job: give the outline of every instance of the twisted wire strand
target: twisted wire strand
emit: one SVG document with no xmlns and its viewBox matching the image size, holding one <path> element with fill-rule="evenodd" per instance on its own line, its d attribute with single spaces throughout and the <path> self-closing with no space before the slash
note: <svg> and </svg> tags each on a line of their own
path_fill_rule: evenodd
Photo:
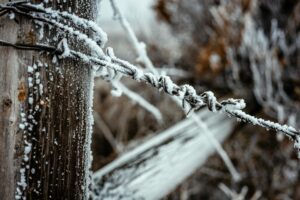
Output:
<svg viewBox="0 0 300 200">
<path fill-rule="evenodd" d="M 3 10 L 8 10 L 15 13 L 23 16 L 33 20 L 39 21 L 43 23 L 51 25 L 58 28 L 59 29 L 68 33 L 73 36 L 78 40 L 83 42 L 87 46 L 100 57 L 104 54 L 101 47 L 99 46 L 97 42 L 92 39 L 85 33 L 84 33 L 80 30 L 58 21 L 54 18 L 58 15 L 51 16 L 50 11 L 43 14 L 34 12 L 33 11 L 29 12 L 31 10 L 22 10 L 24 2 L 28 3 L 28 1 L 25 1 L 21 3 L 15 4 L 12 3 L 14 2 L 10 2 L 10 4 L 0 4 L 0 11 Z M 77 16 L 76 19 L 78 20 L 72 21 L 72 22 L 80 26 L 80 25 L 86 21 L 86 19 L 83 19 Z M 57 13 L 63 13 L 58 11 L 57 11 Z"/>
<path fill-rule="evenodd" d="M 211 112 L 225 112 L 230 116 L 235 117 L 245 122 L 260 126 L 268 129 L 272 129 L 283 133 L 290 138 L 295 141 L 295 145 L 299 150 L 300 146 L 300 132 L 293 127 L 254 117 L 242 111 L 246 105 L 243 99 L 229 99 L 218 102 L 212 91 L 204 92 L 198 95 L 195 89 L 191 86 L 187 84 L 183 85 L 176 85 L 168 76 L 160 75 L 155 75 L 152 73 L 145 73 L 141 70 L 132 64 L 115 56 L 112 48 L 107 48 L 106 54 L 102 53 L 102 49 L 98 46 L 96 42 L 90 38 L 85 34 L 81 33 L 80 30 L 75 30 L 71 27 L 60 23 L 52 19 L 45 18 L 40 16 L 39 17 L 26 13 L 18 8 L 18 6 L 23 4 L 28 1 L 22 1 L 18 2 L 10 2 L 4 5 L 0 3 L 0 12 L 11 11 L 21 15 L 53 25 L 68 32 L 79 40 L 84 42 L 91 50 L 96 50 L 92 48 L 97 46 L 98 53 L 99 57 L 92 56 L 81 52 L 70 50 L 68 55 L 63 55 L 66 57 L 75 57 L 86 63 L 109 68 L 116 72 L 131 78 L 137 81 L 143 82 L 163 91 L 168 94 L 174 96 L 178 96 L 182 100 L 183 104 L 188 103 L 192 109 L 198 109 L 206 106 Z M 64 54 L 64 45 L 60 45 L 60 48 L 51 47 L 47 47 L 44 45 L 34 45 L 28 46 L 25 44 L 11 44 L 0 40 L 0 45 L 9 46 L 25 50 L 47 51 L 58 54 Z"/>
<path fill-rule="evenodd" d="M 43 4 L 39 4 L 37 5 L 27 2 L 20 4 L 16 5 L 16 6 L 19 10 L 27 12 L 31 12 L 42 13 L 46 17 L 53 19 L 63 20 L 64 19 L 72 22 L 79 27 L 84 28 L 84 29 L 93 31 L 95 33 L 94 38 L 99 46 L 103 48 L 107 41 L 108 40 L 107 35 L 96 23 L 90 20 L 85 19 L 81 18 L 76 15 L 71 14 L 65 11 L 60 11 L 54 10 L 50 8 L 44 8 Z"/>
<path fill-rule="evenodd" d="M 229 99 L 218 102 L 212 91 L 207 91 L 202 93 L 198 95 L 193 87 L 187 84 L 178 86 L 167 76 L 157 76 L 151 73 L 144 73 L 144 72 L 128 62 L 115 57 L 111 57 L 111 62 L 108 62 L 109 59 L 104 60 L 100 60 L 96 58 L 91 56 L 83 55 L 81 53 L 72 51 L 72 55 L 79 57 L 83 60 L 104 66 L 109 67 L 126 76 L 128 76 L 135 80 L 144 82 L 160 90 L 163 90 L 170 95 L 175 96 L 179 96 L 182 100 L 187 102 L 194 109 L 198 109 L 206 106 L 210 111 L 215 112 L 225 112 L 231 116 L 239 119 L 245 122 L 249 123 L 263 127 L 267 129 L 272 129 L 276 131 L 283 132 L 287 136 L 298 143 L 299 142 L 300 132 L 295 129 L 295 128 L 259 118 L 254 117 L 242 111 L 246 106 L 246 105 L 243 99 Z"/>
</svg>

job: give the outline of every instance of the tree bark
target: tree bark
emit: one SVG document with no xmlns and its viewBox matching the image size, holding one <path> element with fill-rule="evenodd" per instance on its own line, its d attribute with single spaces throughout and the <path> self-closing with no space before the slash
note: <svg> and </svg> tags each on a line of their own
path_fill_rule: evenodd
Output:
<svg viewBox="0 0 300 200">
<path fill-rule="evenodd" d="M 0 46 L 0 167 L 0 200 L 8 200 L 16 198 L 37 199 L 87 199 L 89 184 L 90 150 L 90 138 L 92 122 L 91 117 L 92 81 L 92 71 L 90 67 L 74 59 L 66 59 L 52 62 L 55 58 L 51 55 L 29 51 L 23 51 Z M 26 43 L 37 44 L 41 35 L 37 34 L 40 30 L 37 24 L 33 24 L 31 20 L 16 16 L 16 20 L 11 20 L 6 17 L 0 17 L 0 39 L 13 43 Z M 92 18 L 92 1 L 76 0 L 64 3 L 53 1 L 50 6 L 64 10 L 70 10 L 81 17 Z M 49 41 L 53 43 L 52 37 L 56 31 L 45 25 L 43 43 Z M 74 42 L 72 46 L 79 50 L 84 48 Z M 0 0 L 2 4 L 8 1 Z"/>
</svg>

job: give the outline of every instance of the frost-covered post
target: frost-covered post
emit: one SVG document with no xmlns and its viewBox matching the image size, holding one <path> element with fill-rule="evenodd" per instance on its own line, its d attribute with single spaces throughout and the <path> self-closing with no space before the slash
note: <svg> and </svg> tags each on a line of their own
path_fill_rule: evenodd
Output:
<svg viewBox="0 0 300 200">
<path fill-rule="evenodd" d="M 92 122 L 91 118 L 92 72 L 91 67 L 73 58 L 58 59 L 56 55 L 25 50 L 17 50 L 13 48 L 0 46 L 0 181 L 0 200 L 23 199 L 56 199 L 87 199 L 89 185 L 90 149 L 90 138 Z M 40 43 L 56 44 L 61 38 L 69 36 L 65 33 L 48 25 L 35 22 L 28 18 L 10 13 L 6 13 L 0 19 L 0 39 L 4 41 L 33 45 Z M 57 0 L 45 3 L 46 6 L 71 12 L 83 18 L 92 18 L 92 7 L 96 7 L 91 1 L 81 0 L 61 1 Z M 70 45 L 77 50 L 86 51 L 83 47 L 77 44 L 72 44 L 72 40 L 69 40 Z M 9 0 L 0 0 L 0 3 L 7 3 Z"/>
</svg>

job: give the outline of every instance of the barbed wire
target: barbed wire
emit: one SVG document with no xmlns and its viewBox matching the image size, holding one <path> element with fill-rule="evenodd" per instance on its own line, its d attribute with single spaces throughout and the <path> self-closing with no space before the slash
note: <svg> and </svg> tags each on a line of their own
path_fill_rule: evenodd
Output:
<svg viewBox="0 0 300 200">
<path fill-rule="evenodd" d="M 27 1 L 19 1 L 17 2 L 11 2 L 4 4 L 0 4 L 0 16 L 7 14 L 10 12 L 21 15 L 30 19 L 37 20 L 53 26 L 65 31 L 80 41 L 82 41 L 91 52 L 96 52 L 96 55 L 88 54 L 80 52 L 70 49 L 66 43 L 62 46 L 60 42 L 57 47 L 53 47 L 41 44 L 36 45 L 18 44 L 14 44 L 0 40 L 0 45 L 4 46 L 8 46 L 24 50 L 43 51 L 50 52 L 59 56 L 63 54 L 63 57 L 71 57 L 79 59 L 83 62 L 100 67 L 106 67 L 111 69 L 118 73 L 131 78 L 137 81 L 143 82 L 165 92 L 166 93 L 172 96 L 178 96 L 182 101 L 183 107 L 187 102 L 192 110 L 196 110 L 206 106 L 211 112 L 223 112 L 242 121 L 284 133 L 287 136 L 295 142 L 296 148 L 300 149 L 300 132 L 291 126 L 284 125 L 252 116 L 241 110 L 247 107 L 243 99 L 229 99 L 218 102 L 212 91 L 207 91 L 200 94 L 197 94 L 196 90 L 191 86 L 187 84 L 182 85 L 178 85 L 173 82 L 170 77 L 162 75 L 155 75 L 152 73 L 147 73 L 127 61 L 116 57 L 113 52 L 113 48 L 107 47 L 105 54 L 97 42 L 81 31 L 80 27 L 90 29 L 93 31 L 98 30 L 98 34 L 101 29 L 95 28 L 96 24 L 93 22 L 74 15 L 46 8 L 41 5 L 37 5 L 31 4 Z M 76 27 L 71 27 L 63 21 L 75 19 L 77 20 L 71 21 Z M 60 22 L 60 17 L 64 17 L 64 20 Z M 105 39 L 101 39 L 98 41 L 105 41 Z"/>
</svg>

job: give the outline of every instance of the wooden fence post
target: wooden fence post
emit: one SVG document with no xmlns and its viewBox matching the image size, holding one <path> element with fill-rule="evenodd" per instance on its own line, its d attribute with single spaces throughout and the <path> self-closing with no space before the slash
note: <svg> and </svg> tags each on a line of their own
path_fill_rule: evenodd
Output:
<svg viewBox="0 0 300 200">
<path fill-rule="evenodd" d="M 88 199 L 88 194 L 90 177 L 89 173 L 90 161 L 90 142 L 92 127 L 91 109 L 92 103 L 92 72 L 91 67 L 75 59 L 68 58 L 60 60 L 49 54 L 14 49 L 10 47 L 0 47 L 0 180 L 0 200 L 22 199 L 26 196 L 26 199 Z M 46 25 L 37 24 L 23 17 L 10 15 L 13 20 L 6 16 L 0 17 L 0 39 L 13 43 L 37 44 L 38 42 L 55 44 L 55 38 L 51 37 L 57 30 L 51 29 Z M 78 16 L 91 19 L 93 14 L 91 1 L 80 0 L 62 1 L 52 1 L 47 5 L 57 9 L 74 12 Z M 78 50 L 83 50 L 82 46 L 70 43 Z M 0 3 L 6 3 L 6 0 L 0 0 Z"/>
</svg>

